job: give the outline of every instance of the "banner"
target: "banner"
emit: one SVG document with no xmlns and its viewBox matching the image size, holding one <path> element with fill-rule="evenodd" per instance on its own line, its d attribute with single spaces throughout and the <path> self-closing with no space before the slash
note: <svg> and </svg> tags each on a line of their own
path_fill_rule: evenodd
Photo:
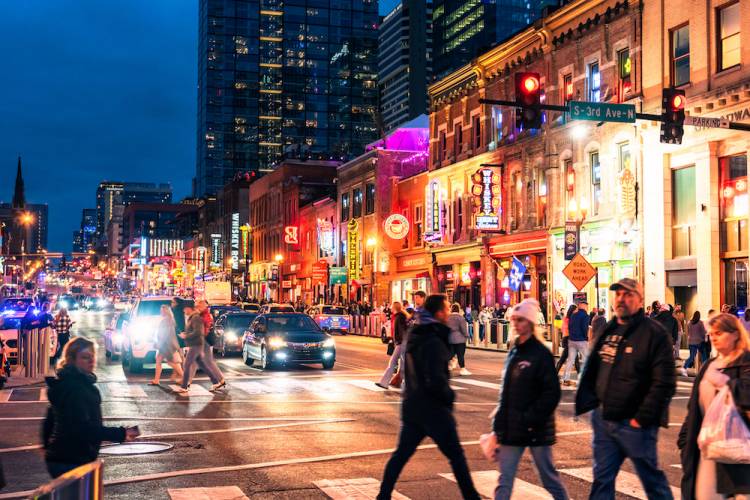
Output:
<svg viewBox="0 0 750 500">
<path fill-rule="evenodd" d="M 578 251 L 578 246 L 579 234 L 578 225 L 574 222 L 566 222 L 565 226 L 564 241 L 564 260 L 571 260 L 575 256 Z"/>
</svg>

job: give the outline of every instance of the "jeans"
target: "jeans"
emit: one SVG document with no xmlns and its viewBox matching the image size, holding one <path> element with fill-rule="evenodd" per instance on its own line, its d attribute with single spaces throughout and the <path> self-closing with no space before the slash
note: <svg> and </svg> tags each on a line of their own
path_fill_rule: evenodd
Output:
<svg viewBox="0 0 750 500">
<path fill-rule="evenodd" d="M 194 376 L 197 369 L 199 367 L 206 373 L 207 373 L 213 384 L 218 383 L 221 379 L 217 379 L 211 372 L 206 362 L 205 353 L 205 346 L 209 344 L 205 344 L 202 346 L 189 346 L 185 359 L 183 369 L 183 377 L 181 387 L 186 389 Z M 210 344 L 208 347 L 211 348 Z"/>
<path fill-rule="evenodd" d="M 396 368 L 400 361 L 400 366 L 404 367 L 405 344 L 403 343 L 394 346 L 394 351 L 390 358 L 390 361 L 379 382 L 381 386 L 388 387 Z"/>
<path fill-rule="evenodd" d="M 569 348 L 567 363 L 566 362 L 563 378 L 564 381 L 568 381 L 570 377 L 570 372 L 579 352 L 582 354 L 582 365 L 585 365 L 589 352 L 589 348 L 588 341 L 575 341 L 568 339 L 568 350 Z"/>
<path fill-rule="evenodd" d="M 556 371 L 559 375 L 560 370 L 565 364 L 568 358 L 569 354 L 569 348 L 568 343 L 569 337 L 565 335 L 562 339 L 561 344 L 563 349 L 559 359 L 556 364 Z M 577 357 L 574 361 L 576 372 L 580 374 L 580 363 Z"/>
<path fill-rule="evenodd" d="M 205 368 L 203 368 L 211 380 L 214 385 L 224 379 L 223 375 L 218 366 L 214 358 L 213 350 L 213 346 L 205 342 L 204 344 L 203 351 Z"/>
<path fill-rule="evenodd" d="M 466 346 L 465 342 L 460 344 L 451 344 L 451 350 L 453 354 L 457 357 L 458 364 L 460 368 L 465 368 L 465 356 Z"/>
<path fill-rule="evenodd" d="M 701 344 L 691 344 L 687 347 L 689 347 L 689 355 L 688 359 L 684 362 L 684 368 L 689 368 L 693 367 L 696 355 L 700 355 L 703 360 L 703 355 L 701 347 Z"/>
<path fill-rule="evenodd" d="M 649 500 L 673 499 L 669 484 L 663 472 L 658 468 L 657 457 L 657 443 L 658 427 L 638 428 L 632 427 L 628 421 L 608 421 L 603 419 L 600 410 L 596 409 L 592 414 L 594 464 L 593 469 L 594 480 L 589 499 L 615 499 L 615 479 L 625 458 L 629 458 L 634 466 Z"/>
<path fill-rule="evenodd" d="M 386 465 L 377 500 L 389 500 L 400 473 L 423 439 L 428 436 L 436 443 L 439 449 L 449 460 L 454 474 L 464 499 L 479 500 L 480 497 L 474 486 L 457 432 L 455 420 L 451 414 L 446 411 L 432 415 L 419 421 L 403 421 L 397 447 Z"/>
<path fill-rule="evenodd" d="M 681 341 L 683 334 L 682 332 L 678 332 L 677 340 L 674 345 L 673 348 L 673 354 L 675 359 L 679 359 L 680 353 Z"/>
<path fill-rule="evenodd" d="M 74 464 L 58 462 L 53 462 L 47 461 L 46 463 L 47 469 L 51 477 L 54 479 L 58 477 L 67 472 L 68 472 L 80 466 L 78 464 Z"/>
<path fill-rule="evenodd" d="M 533 446 L 529 448 L 544 488 L 550 493 L 555 500 L 568 500 L 569 496 L 553 463 L 551 446 Z M 511 498 L 512 489 L 519 461 L 526 447 L 501 445 L 496 456 L 500 471 L 499 484 L 495 491 L 495 500 L 507 500 Z"/>
</svg>

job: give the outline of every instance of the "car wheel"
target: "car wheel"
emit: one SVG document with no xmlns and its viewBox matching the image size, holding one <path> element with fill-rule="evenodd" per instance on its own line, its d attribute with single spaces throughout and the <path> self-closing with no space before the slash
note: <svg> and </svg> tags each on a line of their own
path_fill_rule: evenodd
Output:
<svg viewBox="0 0 750 500">
<path fill-rule="evenodd" d="M 335 362 L 336 361 L 325 361 L 322 363 L 323 369 L 328 370 L 329 370 L 333 369 Z"/>
<path fill-rule="evenodd" d="M 272 361 L 268 359 L 267 351 L 265 347 L 261 347 L 261 368 L 264 370 L 271 370 L 273 367 Z"/>
<path fill-rule="evenodd" d="M 143 369 L 143 360 L 133 358 L 132 351 L 129 354 L 129 363 L 130 367 L 129 372 L 136 374 L 141 373 Z"/>
<path fill-rule="evenodd" d="M 248 354 L 247 349 L 243 346 L 242 357 L 243 361 L 245 365 L 249 366 L 253 366 L 254 362 L 253 358 L 251 358 Z"/>
</svg>

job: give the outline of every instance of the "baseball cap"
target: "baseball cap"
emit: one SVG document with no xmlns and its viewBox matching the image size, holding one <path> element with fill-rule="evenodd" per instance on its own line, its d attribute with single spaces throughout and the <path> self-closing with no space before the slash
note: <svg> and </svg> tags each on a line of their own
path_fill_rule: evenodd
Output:
<svg viewBox="0 0 750 500">
<path fill-rule="evenodd" d="M 426 298 L 426 294 L 424 291 L 418 290 L 414 292 L 413 291 L 412 296 L 418 296 L 424 298 Z"/>
<path fill-rule="evenodd" d="M 587 299 L 581 299 L 576 302 L 578 304 L 583 304 L 588 305 Z"/>
<path fill-rule="evenodd" d="M 643 287 L 640 283 L 635 280 L 631 278 L 623 278 L 610 286 L 608 290 L 615 291 L 622 289 L 631 291 L 637 293 L 642 299 L 644 295 L 643 291 Z"/>
</svg>

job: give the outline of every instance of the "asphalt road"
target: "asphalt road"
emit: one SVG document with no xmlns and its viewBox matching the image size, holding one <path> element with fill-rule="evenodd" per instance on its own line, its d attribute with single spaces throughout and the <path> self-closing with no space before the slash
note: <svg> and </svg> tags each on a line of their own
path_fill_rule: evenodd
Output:
<svg viewBox="0 0 750 500">
<path fill-rule="evenodd" d="M 395 444 L 399 426 L 400 393 L 382 390 L 374 385 L 388 362 L 383 344 L 377 339 L 348 336 L 337 338 L 337 364 L 329 373 L 316 365 L 266 373 L 246 366 L 236 357 L 218 360 L 230 386 L 225 393 L 209 394 L 210 382 L 200 373 L 194 382 L 196 394 L 186 398 L 170 392 L 166 369 L 161 387 L 148 386 L 152 369 L 141 375 L 125 375 L 119 362 L 107 361 L 101 348 L 97 372 L 107 425 L 139 425 L 144 439 L 172 444 L 172 450 L 156 454 L 104 458 L 106 498 L 188 498 L 319 499 L 374 498 L 383 468 Z M 0 499 L 19 497 L 12 493 L 30 490 L 49 480 L 39 445 L 40 427 L 47 406 L 45 392 L 39 387 L 0 391 L 0 455 L 8 484 L 0 493 Z M 461 438 L 480 493 L 491 496 L 498 474 L 481 453 L 476 440 L 490 428 L 489 415 L 496 403 L 504 354 L 470 350 L 466 357 L 471 376 L 455 377 L 452 384 L 457 390 L 456 416 Z M 592 461 L 590 424 L 587 416 L 576 420 L 573 414 L 574 390 L 565 390 L 557 414 L 558 443 L 554 446 L 554 457 L 572 499 L 588 498 Z M 410 499 L 456 499 L 461 497 L 450 477 L 450 465 L 429 439 L 424 441 L 425 448 L 419 450 L 404 470 L 396 491 Z M 661 430 L 659 437 L 659 459 L 676 493 L 680 481 L 679 456 L 676 444 L 679 427 L 685 416 L 690 385 L 682 381 L 672 404 L 670 428 Z M 513 498 L 547 498 L 528 453 L 521 461 Z M 102 346 L 101 333 L 109 317 L 106 313 L 76 312 L 75 333 L 94 339 Z M 628 461 L 618 479 L 618 498 L 646 498 Z"/>
</svg>

